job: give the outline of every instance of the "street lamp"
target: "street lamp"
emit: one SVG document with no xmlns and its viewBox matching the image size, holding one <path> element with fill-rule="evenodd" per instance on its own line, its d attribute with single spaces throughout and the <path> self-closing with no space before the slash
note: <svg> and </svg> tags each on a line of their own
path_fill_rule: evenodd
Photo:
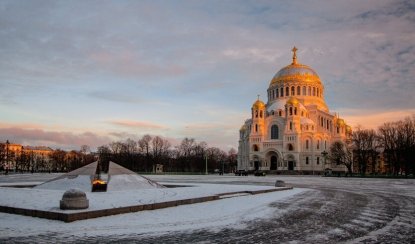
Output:
<svg viewBox="0 0 415 244">
<path fill-rule="evenodd" d="M 10 143 L 8 139 L 6 142 L 6 170 L 5 174 L 7 175 L 8 174 L 9 166 L 9 145 Z"/>
</svg>

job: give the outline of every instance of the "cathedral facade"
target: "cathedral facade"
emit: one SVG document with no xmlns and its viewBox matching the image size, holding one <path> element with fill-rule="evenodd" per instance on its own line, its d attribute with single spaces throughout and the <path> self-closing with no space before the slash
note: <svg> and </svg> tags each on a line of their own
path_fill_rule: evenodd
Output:
<svg viewBox="0 0 415 244">
<path fill-rule="evenodd" d="M 330 146 L 334 141 L 344 141 L 351 135 L 351 127 L 346 124 L 344 120 L 329 111 L 324 99 L 324 87 L 317 73 L 309 66 L 298 63 L 296 54 L 297 50 L 294 46 L 292 63 L 278 71 L 271 81 L 267 91 L 268 99 L 266 104 L 258 98 L 253 104 L 251 110 L 251 118 L 247 119 L 240 129 L 240 135 L 238 153 L 238 170 L 259 171 L 272 171 L 281 173 L 288 172 L 311 173 L 321 173 L 325 171 L 346 172 L 346 167 L 330 162 L 328 155 Z"/>
</svg>

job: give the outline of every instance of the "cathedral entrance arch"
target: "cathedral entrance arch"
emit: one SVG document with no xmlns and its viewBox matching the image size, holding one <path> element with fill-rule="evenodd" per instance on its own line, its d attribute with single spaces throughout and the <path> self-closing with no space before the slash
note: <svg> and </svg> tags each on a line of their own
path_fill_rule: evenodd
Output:
<svg viewBox="0 0 415 244">
<path fill-rule="evenodd" d="M 293 155 L 288 155 L 287 158 L 288 166 L 288 170 L 293 171 L 295 166 L 295 159 Z"/>
<path fill-rule="evenodd" d="M 271 155 L 270 164 L 270 170 L 277 170 L 277 163 L 278 159 L 277 161 L 277 156 L 273 155 L 272 157 Z"/>
<path fill-rule="evenodd" d="M 254 161 L 254 165 L 255 171 L 258 171 L 259 169 L 259 161 Z"/>
<path fill-rule="evenodd" d="M 278 168 L 278 163 L 281 159 L 281 158 L 278 151 L 271 150 L 266 153 L 266 159 L 268 163 L 269 161 L 270 168 L 268 169 L 273 170 L 277 170 Z"/>
<path fill-rule="evenodd" d="M 256 154 L 253 158 L 254 163 L 254 167 L 255 171 L 258 171 L 260 166 L 259 158 Z"/>
</svg>

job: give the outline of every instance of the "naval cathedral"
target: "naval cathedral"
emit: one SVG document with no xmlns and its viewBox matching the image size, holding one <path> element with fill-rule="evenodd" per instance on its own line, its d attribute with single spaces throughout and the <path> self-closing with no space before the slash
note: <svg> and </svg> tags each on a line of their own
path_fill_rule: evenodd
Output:
<svg viewBox="0 0 415 244">
<path fill-rule="evenodd" d="M 273 171 L 277 173 L 321 173 L 325 171 L 342 172 L 346 171 L 345 167 L 329 160 L 328 154 L 331 143 L 338 141 L 344 141 L 351 135 L 351 127 L 346 124 L 344 120 L 329 111 L 324 99 L 324 87 L 318 75 L 311 67 L 298 63 L 296 54 L 297 48 L 292 49 L 293 54 L 292 63 L 278 71 L 270 82 L 267 92 L 268 100 L 266 104 L 258 98 L 252 105 L 251 118 L 247 119 L 240 130 L 240 135 L 238 153 L 238 170 L 259 171 Z"/>
</svg>

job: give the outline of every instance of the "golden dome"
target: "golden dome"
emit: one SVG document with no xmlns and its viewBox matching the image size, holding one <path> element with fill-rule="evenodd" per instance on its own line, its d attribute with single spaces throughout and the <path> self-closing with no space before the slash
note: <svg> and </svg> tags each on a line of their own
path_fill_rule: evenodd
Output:
<svg viewBox="0 0 415 244">
<path fill-rule="evenodd" d="M 264 101 L 263 103 L 262 101 L 258 99 L 252 106 L 253 109 L 264 109 L 265 107 Z"/>
<path fill-rule="evenodd" d="M 294 97 L 292 97 L 285 103 L 289 105 L 294 105 L 294 106 L 299 104 L 300 103 L 299 100 Z"/>
<path fill-rule="evenodd" d="M 319 77 L 317 73 L 311 68 L 309 66 L 298 63 L 297 62 L 297 58 L 296 53 L 297 49 L 295 46 L 292 51 L 293 51 L 293 62 L 289 65 L 283 68 L 277 72 L 273 78 L 270 83 L 270 86 L 275 84 L 287 82 L 291 81 L 311 83 L 316 83 L 320 85 L 321 85 L 321 82 Z"/>
<path fill-rule="evenodd" d="M 342 119 L 338 119 L 337 122 L 338 125 L 344 125 L 345 123 L 346 122 Z"/>
</svg>

